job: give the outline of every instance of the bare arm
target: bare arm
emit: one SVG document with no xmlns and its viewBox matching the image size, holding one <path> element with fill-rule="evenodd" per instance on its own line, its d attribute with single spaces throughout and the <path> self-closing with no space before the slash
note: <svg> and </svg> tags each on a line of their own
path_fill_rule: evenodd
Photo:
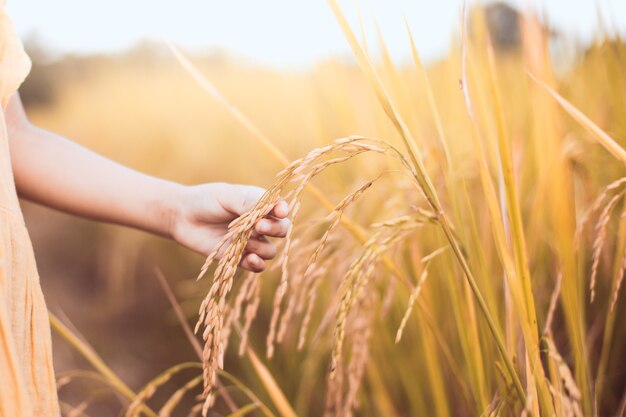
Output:
<svg viewBox="0 0 626 417">
<path fill-rule="evenodd" d="M 28 120 L 18 95 L 11 98 L 6 110 L 12 164 L 18 193 L 21 197 L 62 211 L 96 220 L 115 223 L 140 229 L 173 239 L 195 251 L 207 254 L 225 233 L 228 223 L 251 207 L 264 191 L 256 187 L 215 183 L 196 186 L 187 186 L 149 176 L 112 161 L 67 139 L 32 125 Z M 282 201 L 276 207 L 272 216 L 260 222 L 257 226 L 258 236 L 250 242 L 248 253 L 241 265 L 249 269 L 259 270 L 264 268 L 266 260 L 275 256 L 275 248 L 265 236 L 284 236 L 288 225 L 286 204 Z"/>
<path fill-rule="evenodd" d="M 16 184 L 20 197 L 70 213 L 97 220 L 111 222 L 138 228 L 164 236 L 169 236 L 174 210 L 175 193 L 180 192 L 180 185 L 148 176 L 109 160 L 65 138 L 32 125 L 27 119 L 18 95 L 14 95 L 8 105 L 6 115 L 10 141 L 11 157 Z"/>
</svg>

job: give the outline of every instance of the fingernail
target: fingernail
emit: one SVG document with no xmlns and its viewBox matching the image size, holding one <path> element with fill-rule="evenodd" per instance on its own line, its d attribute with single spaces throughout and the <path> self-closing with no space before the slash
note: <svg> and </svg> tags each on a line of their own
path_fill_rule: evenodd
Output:
<svg viewBox="0 0 626 417">
<path fill-rule="evenodd" d="M 269 225 L 266 223 L 268 222 L 260 221 L 258 224 L 257 229 L 259 232 L 264 233 L 268 232 L 269 230 Z"/>
</svg>

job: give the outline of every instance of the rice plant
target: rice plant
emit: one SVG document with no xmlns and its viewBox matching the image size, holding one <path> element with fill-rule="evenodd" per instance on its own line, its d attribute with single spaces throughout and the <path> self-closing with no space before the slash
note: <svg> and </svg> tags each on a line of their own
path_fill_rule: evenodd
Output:
<svg viewBox="0 0 626 417">
<path fill-rule="evenodd" d="M 284 166 L 255 208 L 232 223 L 226 236 L 202 266 L 199 277 L 212 276 L 206 296 L 201 300 L 196 328 L 205 346 L 199 346 L 170 289 L 166 290 L 199 360 L 169 368 L 135 394 L 57 322 L 56 326 L 83 351 L 109 384 L 127 398 L 126 415 L 171 416 L 186 395 L 193 404 L 184 414 L 209 416 L 213 409 L 237 415 L 321 416 L 482 415 L 584 416 L 623 415 L 626 405 L 626 370 L 620 360 L 626 346 L 626 336 L 617 319 L 624 311 L 621 288 L 626 267 L 626 190 L 624 136 L 626 132 L 626 47 L 617 34 L 600 39 L 584 57 L 593 63 L 556 74 L 551 61 L 549 32 L 533 14 L 519 16 L 519 42 L 502 44 L 488 25 L 489 14 L 480 8 L 464 10 L 459 41 L 439 68 L 424 68 L 407 24 L 407 48 L 413 55 L 413 66 L 401 68 L 392 63 L 380 34 L 381 60 L 371 55 L 365 39 L 358 38 L 335 0 L 328 2 L 356 58 L 366 86 L 373 92 L 361 109 L 376 132 L 352 132 L 337 140 L 323 133 L 324 142 L 293 162 L 255 122 L 233 103 L 181 51 L 170 45 L 179 63 L 239 124 L 251 140 Z M 255 224 L 282 198 L 289 201 L 292 225 L 274 268 L 267 273 L 240 275 L 237 268 Z M 157 411 L 150 397 L 176 374 L 202 368 L 174 390 Z M 239 343 L 234 352 L 249 361 L 251 388 L 227 370 L 244 359 L 229 356 L 229 346 L 235 337 Z M 594 72 L 606 68 L 604 88 Z M 256 354 L 265 349 L 266 365 Z M 333 183 L 342 192 L 330 192 Z M 333 91 L 340 102 L 342 91 Z"/>
</svg>

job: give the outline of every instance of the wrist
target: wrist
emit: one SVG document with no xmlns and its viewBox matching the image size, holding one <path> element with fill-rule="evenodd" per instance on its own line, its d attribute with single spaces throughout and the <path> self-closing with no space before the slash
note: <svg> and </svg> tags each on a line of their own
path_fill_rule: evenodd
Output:
<svg viewBox="0 0 626 417">
<path fill-rule="evenodd" d="M 184 197 L 187 186 L 177 183 L 163 180 L 158 189 L 155 205 L 156 209 L 156 222 L 154 232 L 157 234 L 167 238 L 175 238 L 175 233 L 176 225 L 181 215 Z"/>
</svg>

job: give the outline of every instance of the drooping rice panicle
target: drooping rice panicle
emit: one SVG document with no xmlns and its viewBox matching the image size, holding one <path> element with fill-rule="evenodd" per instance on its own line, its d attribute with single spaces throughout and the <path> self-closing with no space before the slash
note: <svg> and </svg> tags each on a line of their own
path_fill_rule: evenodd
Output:
<svg viewBox="0 0 626 417">
<path fill-rule="evenodd" d="M 224 349 L 223 334 L 226 304 L 226 298 L 232 287 L 234 277 L 248 241 L 252 235 L 255 224 L 270 213 L 276 203 L 289 185 L 296 182 L 296 191 L 291 205 L 295 208 L 292 212 L 297 212 L 296 205 L 300 204 L 301 192 L 314 176 L 333 164 L 341 162 L 345 159 L 322 161 L 333 152 L 340 151 L 354 156 L 367 152 L 379 153 L 389 155 L 398 160 L 408 170 L 412 172 L 410 165 L 399 151 L 382 141 L 363 137 L 353 136 L 347 138 L 339 139 L 327 145 L 309 152 L 305 157 L 296 160 L 279 173 L 277 180 L 260 199 L 253 209 L 238 218 L 230 224 L 228 231 L 222 240 L 208 257 L 200 272 L 199 279 L 203 276 L 214 261 L 218 260 L 214 275 L 214 280 L 205 299 L 201 303 L 196 331 L 204 325 L 202 337 L 205 342 L 203 354 L 204 395 L 206 399 L 203 411 L 204 416 L 214 404 L 217 370 L 223 368 Z M 286 243 L 281 280 L 275 294 L 274 309 L 277 318 L 272 320 L 268 337 L 268 355 L 271 356 L 278 317 L 276 312 L 279 308 L 286 290 L 288 255 L 289 248 Z"/>
<path fill-rule="evenodd" d="M 563 277 L 562 272 L 557 275 L 556 283 L 553 291 L 551 295 L 550 302 L 546 319 L 543 333 L 548 334 L 551 330 L 555 312 L 557 307 L 558 299 L 560 295 L 561 289 L 561 284 Z"/>
<path fill-rule="evenodd" d="M 260 303 L 260 285 L 259 280 L 255 280 L 252 288 L 252 292 L 249 299 L 245 310 L 244 319 L 244 324 L 242 328 L 241 334 L 241 338 L 239 348 L 239 356 L 243 356 L 247 347 L 248 336 L 251 325 L 253 321 L 256 316 Z"/>
<path fill-rule="evenodd" d="M 586 226 L 590 221 L 594 214 L 601 208 L 603 203 L 611 193 L 617 190 L 626 184 L 626 177 L 623 177 L 616 180 L 603 189 L 602 191 L 596 198 L 588 210 L 586 211 L 578 225 L 576 231 L 576 235 L 574 240 L 577 247 L 580 241 L 581 235 Z"/>
<path fill-rule="evenodd" d="M 593 247 L 592 266 L 590 282 L 590 298 L 593 303 L 595 296 L 595 285 L 600 259 L 607 235 L 607 229 L 613 208 L 615 207 L 619 200 L 624 194 L 623 192 L 617 194 L 611 198 L 601 213 L 596 228 L 596 237 L 594 241 Z"/>
<path fill-rule="evenodd" d="M 613 312 L 615 308 L 618 298 L 619 293 L 624 277 L 626 269 L 626 250 L 622 257 L 621 268 L 618 274 L 617 280 L 615 284 L 615 287 L 611 296 L 610 307 L 609 311 Z M 624 217 L 626 213 L 625 211 L 621 216 Z"/>
<path fill-rule="evenodd" d="M 331 359 L 331 379 L 333 378 L 338 365 L 342 360 L 342 352 L 346 329 L 346 320 L 351 309 L 361 298 L 364 290 L 367 286 L 374 271 L 381 255 L 403 239 L 417 228 L 423 225 L 421 221 L 410 216 L 405 216 L 388 222 L 368 241 L 363 251 L 352 263 L 342 282 L 339 292 L 341 298 L 337 310 L 332 354 Z"/>
<path fill-rule="evenodd" d="M 418 283 L 410 295 L 407 307 L 406 309 L 400 325 L 396 333 L 395 342 L 397 343 L 401 340 L 404 329 L 407 323 L 413 308 L 415 302 L 420 293 L 424 283 L 428 275 L 428 269 L 425 267 L 419 279 Z"/>
</svg>

